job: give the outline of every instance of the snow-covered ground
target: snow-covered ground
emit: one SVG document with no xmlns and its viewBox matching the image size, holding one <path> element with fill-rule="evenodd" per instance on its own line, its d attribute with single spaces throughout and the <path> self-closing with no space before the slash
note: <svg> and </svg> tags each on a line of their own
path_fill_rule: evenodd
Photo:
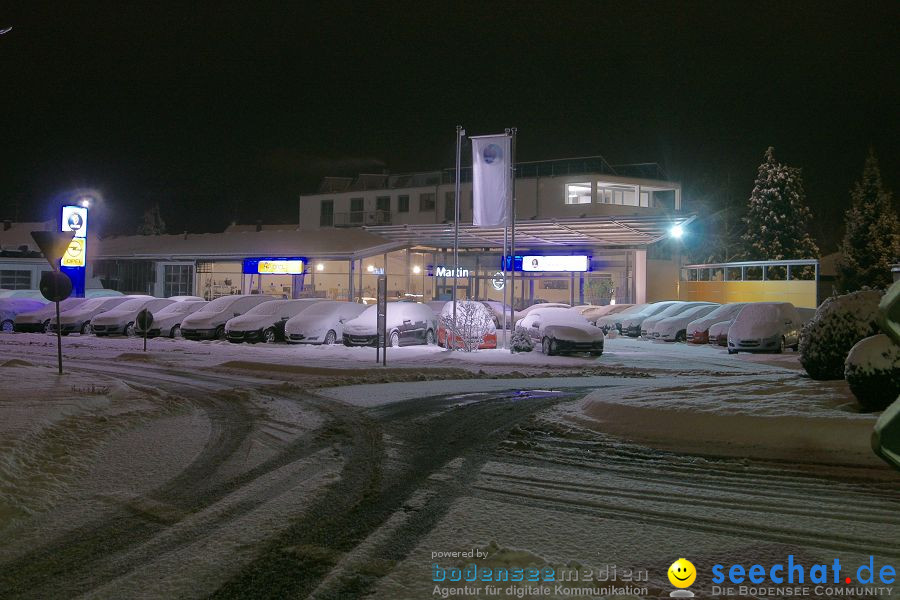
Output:
<svg viewBox="0 0 900 600">
<path fill-rule="evenodd" d="M 364 589 L 385 600 L 432 597 L 431 552 L 478 548 L 489 553 L 482 566 L 573 565 L 648 568 L 650 596 L 667 595 L 664 568 L 682 554 L 707 567 L 713 561 L 781 560 L 789 553 L 808 558 L 859 561 L 868 553 L 900 564 L 900 482 L 871 452 L 867 443 L 876 415 L 860 413 L 845 382 L 818 382 L 805 376 L 793 351 L 780 355 L 728 355 L 723 348 L 608 338 L 603 357 L 558 357 L 493 350 L 466 353 L 421 346 L 388 349 L 388 369 L 375 364 L 375 349 L 154 339 L 143 354 L 141 340 L 72 335 L 63 339 L 66 375 L 55 374 L 56 338 L 37 334 L 0 335 L 0 583 L 27 596 L 203 597 L 229 583 L 250 596 L 258 578 L 232 580 L 235 574 L 265 572 L 287 552 L 303 565 L 327 563 L 326 574 L 282 595 L 335 597 L 335 590 Z M 395 509 L 371 508 L 354 516 L 355 509 L 391 495 L 397 493 Z M 43 581 L 40 568 L 60 560 L 60 576 Z M 65 576 L 80 561 L 90 564 L 90 578 Z M 310 525 L 289 529 L 299 519 L 324 525 L 319 538 Z M 361 474 L 388 487 L 374 496 Z M 543 401 L 556 391 L 568 394 L 565 401 Z M 304 577 L 301 566 L 277 577 Z M 492 432 L 510 430 L 490 443 Z"/>
</svg>

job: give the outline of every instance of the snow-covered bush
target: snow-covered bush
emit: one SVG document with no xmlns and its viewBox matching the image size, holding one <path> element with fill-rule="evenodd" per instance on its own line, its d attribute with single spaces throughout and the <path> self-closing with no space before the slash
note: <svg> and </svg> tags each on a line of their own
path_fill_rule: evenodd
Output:
<svg viewBox="0 0 900 600">
<path fill-rule="evenodd" d="M 852 391 L 861 405 L 868 410 L 883 410 L 900 396 L 900 347 L 886 335 L 880 334 L 862 340 L 854 345 L 847 356 L 845 367 L 845 375 Z"/>
<path fill-rule="evenodd" d="M 804 326 L 801 332 L 799 348 L 801 354 L 800 362 L 812 378 L 822 380 L 844 378 L 844 363 L 851 348 L 860 340 L 878 333 L 878 329 L 876 320 L 881 292 L 877 290 L 863 290 L 854 293 L 828 298 L 818 309 L 812 320 Z"/>
<path fill-rule="evenodd" d="M 485 335 L 495 332 L 492 311 L 478 301 L 458 301 L 456 308 L 456 321 L 454 322 L 452 311 L 452 303 L 447 303 L 442 310 L 441 319 L 442 326 L 447 333 L 446 340 L 447 347 L 453 347 L 454 343 L 459 345 L 458 349 L 468 352 L 472 352 L 478 349 L 484 342 Z"/>
<path fill-rule="evenodd" d="M 514 331 L 511 337 L 511 341 L 510 342 L 513 353 L 524 352 L 532 352 L 534 345 L 527 332 L 523 329 L 519 328 Z"/>
</svg>

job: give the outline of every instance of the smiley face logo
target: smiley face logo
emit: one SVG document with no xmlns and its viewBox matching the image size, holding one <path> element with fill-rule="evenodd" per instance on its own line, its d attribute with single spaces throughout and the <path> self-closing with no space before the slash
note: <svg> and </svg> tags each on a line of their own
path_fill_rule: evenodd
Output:
<svg viewBox="0 0 900 600">
<path fill-rule="evenodd" d="M 693 584 L 696 578 L 696 570 L 693 564 L 685 558 L 679 558 L 668 568 L 668 577 L 671 584 L 677 588 L 686 588 Z"/>
</svg>

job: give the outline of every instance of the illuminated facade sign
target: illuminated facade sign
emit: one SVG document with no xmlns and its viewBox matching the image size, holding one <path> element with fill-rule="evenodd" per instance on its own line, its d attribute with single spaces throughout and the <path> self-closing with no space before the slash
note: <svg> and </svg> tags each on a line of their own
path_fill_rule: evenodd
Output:
<svg viewBox="0 0 900 600">
<path fill-rule="evenodd" d="M 515 256 L 512 262 L 508 256 L 506 260 L 507 268 L 512 268 L 516 271 L 531 272 L 585 272 L 590 270 L 590 257 L 586 255 L 525 255 L 523 256 Z"/>
<path fill-rule="evenodd" d="M 304 258 L 294 257 L 257 257 L 243 259 L 243 268 L 242 270 L 244 274 L 263 274 L 286 275 L 298 275 L 303 274 L 306 260 Z"/>
<path fill-rule="evenodd" d="M 80 206 L 68 206 L 62 206 L 61 231 L 73 231 L 75 238 L 86 238 L 87 232 L 87 222 L 88 208 Z"/>
<path fill-rule="evenodd" d="M 86 242 L 85 238 L 74 237 L 65 252 L 61 258 L 60 264 L 64 267 L 86 267 L 86 261 L 85 252 Z"/>
<path fill-rule="evenodd" d="M 442 277 L 453 277 L 453 269 L 440 265 L 435 266 L 433 276 Z M 469 270 L 470 269 L 461 268 L 457 269 L 456 278 L 468 278 L 470 273 Z"/>
</svg>

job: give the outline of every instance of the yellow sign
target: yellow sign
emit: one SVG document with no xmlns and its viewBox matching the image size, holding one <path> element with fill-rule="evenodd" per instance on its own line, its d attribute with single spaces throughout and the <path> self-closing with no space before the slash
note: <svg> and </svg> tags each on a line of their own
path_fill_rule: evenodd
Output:
<svg viewBox="0 0 900 600">
<path fill-rule="evenodd" d="M 258 273 L 263 274 L 301 274 L 303 271 L 303 261 L 299 260 L 261 260 L 258 264 Z"/>
<path fill-rule="evenodd" d="M 83 267 L 86 265 L 85 250 L 85 238 L 76 238 L 72 239 L 66 251 L 61 259 L 61 265 L 65 267 Z"/>
</svg>

